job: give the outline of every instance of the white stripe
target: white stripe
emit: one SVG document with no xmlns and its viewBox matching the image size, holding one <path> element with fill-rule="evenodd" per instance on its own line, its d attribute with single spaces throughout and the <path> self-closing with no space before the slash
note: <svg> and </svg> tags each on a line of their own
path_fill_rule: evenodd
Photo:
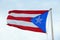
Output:
<svg viewBox="0 0 60 40">
<path fill-rule="evenodd" d="M 20 14 L 22 13 L 18 14 L 12 13 L 8 15 L 10 15 L 16 17 L 34 17 L 42 14 Z"/>
<path fill-rule="evenodd" d="M 22 21 L 12 20 L 8 19 L 7 22 L 9 24 L 13 24 L 25 26 L 37 27 L 36 25 L 31 22 Z"/>
</svg>

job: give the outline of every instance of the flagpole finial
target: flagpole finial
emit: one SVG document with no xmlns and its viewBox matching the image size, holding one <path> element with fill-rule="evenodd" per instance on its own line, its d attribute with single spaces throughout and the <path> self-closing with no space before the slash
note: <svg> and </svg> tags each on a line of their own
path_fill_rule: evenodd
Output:
<svg viewBox="0 0 60 40">
<path fill-rule="evenodd" d="M 52 10 L 52 8 L 49 9 Z"/>
</svg>

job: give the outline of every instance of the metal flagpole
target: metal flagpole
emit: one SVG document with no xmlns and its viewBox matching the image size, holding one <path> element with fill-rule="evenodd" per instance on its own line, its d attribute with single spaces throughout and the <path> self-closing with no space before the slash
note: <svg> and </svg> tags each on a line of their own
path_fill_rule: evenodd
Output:
<svg viewBox="0 0 60 40">
<path fill-rule="evenodd" d="M 52 40 L 54 40 L 54 36 L 53 29 L 53 24 L 52 13 L 52 8 L 50 8 L 49 12 L 50 10 L 50 12 L 51 24 L 51 32 Z"/>
</svg>

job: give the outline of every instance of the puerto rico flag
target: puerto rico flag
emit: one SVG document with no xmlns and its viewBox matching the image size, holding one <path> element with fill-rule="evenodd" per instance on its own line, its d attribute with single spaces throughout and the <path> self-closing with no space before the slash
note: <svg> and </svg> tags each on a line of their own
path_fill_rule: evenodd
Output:
<svg viewBox="0 0 60 40">
<path fill-rule="evenodd" d="M 36 32 L 41 32 L 46 33 L 46 23 L 48 12 L 48 10 L 12 10 L 8 12 L 9 14 L 7 18 L 7 25 L 18 28 L 24 30 L 26 30 Z"/>
</svg>

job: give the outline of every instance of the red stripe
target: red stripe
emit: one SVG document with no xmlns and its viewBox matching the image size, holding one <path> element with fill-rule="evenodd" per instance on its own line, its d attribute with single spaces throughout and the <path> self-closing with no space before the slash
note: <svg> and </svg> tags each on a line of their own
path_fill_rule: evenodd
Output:
<svg viewBox="0 0 60 40">
<path fill-rule="evenodd" d="M 7 25 L 16 27 L 20 29 L 32 31 L 37 32 L 43 32 L 41 29 L 32 27 L 24 26 L 12 24 L 7 24 Z"/>
<path fill-rule="evenodd" d="M 13 13 L 20 14 L 20 13 L 25 14 L 42 14 L 48 11 L 49 10 L 13 10 L 9 11 L 9 13 Z"/>
<path fill-rule="evenodd" d="M 31 18 L 32 17 L 14 17 L 9 15 L 7 18 L 7 19 L 16 20 L 21 20 L 30 22 Z"/>
</svg>

